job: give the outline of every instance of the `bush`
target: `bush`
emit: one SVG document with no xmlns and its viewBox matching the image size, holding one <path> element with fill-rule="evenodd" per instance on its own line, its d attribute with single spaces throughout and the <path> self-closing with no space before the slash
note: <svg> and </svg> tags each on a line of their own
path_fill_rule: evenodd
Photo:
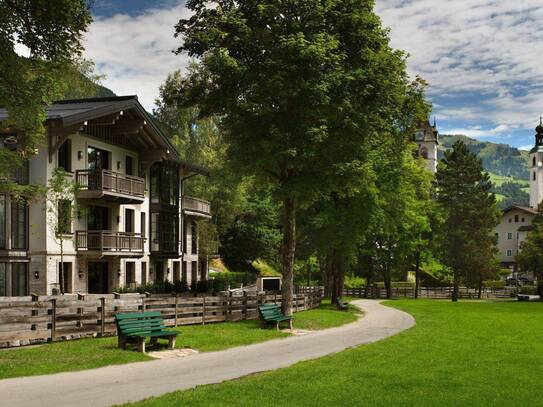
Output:
<svg viewBox="0 0 543 407">
<path fill-rule="evenodd" d="M 212 286 L 214 292 L 220 291 L 224 291 L 228 289 L 228 287 L 233 288 L 239 288 L 243 285 L 244 286 L 255 283 L 256 279 L 256 275 L 251 273 L 223 272 L 225 273 L 210 273 Z"/>
<path fill-rule="evenodd" d="M 535 286 L 523 286 L 519 288 L 519 294 L 535 295 L 539 294 L 537 292 L 537 287 Z"/>
<path fill-rule="evenodd" d="M 345 288 L 357 288 L 364 287 L 366 283 L 366 281 L 364 278 L 356 276 L 345 276 L 345 279 L 344 284 Z"/>
<path fill-rule="evenodd" d="M 483 286 L 487 288 L 496 289 L 501 289 L 505 288 L 506 284 L 506 282 L 501 280 L 486 280 L 488 281 L 483 281 Z"/>
<path fill-rule="evenodd" d="M 414 289 L 415 285 L 416 284 L 412 282 L 398 281 L 396 282 L 391 282 L 392 289 L 393 288 L 398 288 L 405 289 L 410 288 Z M 385 286 L 384 282 L 376 282 L 374 285 L 379 288 L 385 288 Z"/>
</svg>

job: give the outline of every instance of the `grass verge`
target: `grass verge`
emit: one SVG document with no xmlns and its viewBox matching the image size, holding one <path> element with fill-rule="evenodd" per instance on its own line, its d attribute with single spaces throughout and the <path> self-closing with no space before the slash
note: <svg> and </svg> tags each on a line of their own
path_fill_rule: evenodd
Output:
<svg viewBox="0 0 543 407">
<path fill-rule="evenodd" d="M 409 330 L 385 340 L 312 361 L 299 363 L 292 367 L 216 385 L 198 387 L 192 390 L 176 392 L 134 404 L 139 407 L 188 405 L 193 406 L 290 406 L 297 405 L 359 406 L 363 405 L 376 406 L 521 406 L 541 404 L 541 396 L 537 390 L 543 371 L 543 304 L 511 302 L 464 302 L 456 303 L 426 300 L 401 300 L 386 303 L 415 315 L 418 324 Z"/>
<path fill-rule="evenodd" d="M 88 369 L 111 365 L 150 360 L 149 356 L 131 350 L 124 351 L 117 348 L 117 337 L 85 339 L 48 344 L 32 347 L 0 350 L 0 379 L 23 376 L 29 376 Z M 270 329 L 261 329 L 259 321 L 242 321 L 201 325 L 185 326 L 174 329 L 182 332 L 178 337 L 176 347 L 181 348 L 192 348 L 202 352 L 217 351 L 237 346 L 246 345 L 289 336 L 289 333 Z M 320 308 L 298 313 L 294 315 L 294 328 L 312 330 L 323 329 L 351 322 L 356 319 L 356 310 L 352 309 L 347 312 L 338 311 L 328 303 L 324 301 Z"/>
</svg>

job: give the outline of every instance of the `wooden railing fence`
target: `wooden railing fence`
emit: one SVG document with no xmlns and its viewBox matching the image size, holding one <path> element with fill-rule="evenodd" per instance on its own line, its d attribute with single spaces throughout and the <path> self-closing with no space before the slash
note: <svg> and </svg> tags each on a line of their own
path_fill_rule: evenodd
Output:
<svg viewBox="0 0 543 407">
<path fill-rule="evenodd" d="M 444 299 L 448 299 L 452 297 L 453 287 L 421 287 L 419 290 L 419 298 Z M 516 295 L 516 288 L 504 288 L 498 289 L 484 288 L 481 293 L 481 298 L 488 299 L 510 298 Z M 415 287 L 392 287 L 392 297 L 399 298 L 403 297 L 410 298 L 414 298 L 415 294 Z M 462 299 L 478 299 L 478 290 L 474 288 L 459 287 L 459 297 Z M 386 298 L 386 288 L 372 286 L 367 289 L 367 298 Z M 366 294 L 366 287 L 344 289 L 344 295 L 355 297 L 364 298 Z"/>
<path fill-rule="evenodd" d="M 193 297 L 177 295 L 104 294 L 18 297 L 0 297 L 0 347 L 11 347 L 46 342 L 74 339 L 85 337 L 108 336 L 116 334 L 114 314 L 120 312 L 160 311 L 167 326 L 173 326 L 254 319 L 258 318 L 258 305 L 265 303 L 280 303 L 282 296 L 278 293 L 266 293 L 244 292 L 239 295 L 227 294 L 215 296 L 203 296 Z M 319 306 L 322 298 L 320 290 L 315 289 L 302 294 L 295 294 L 293 302 L 294 312 L 311 309 Z"/>
</svg>

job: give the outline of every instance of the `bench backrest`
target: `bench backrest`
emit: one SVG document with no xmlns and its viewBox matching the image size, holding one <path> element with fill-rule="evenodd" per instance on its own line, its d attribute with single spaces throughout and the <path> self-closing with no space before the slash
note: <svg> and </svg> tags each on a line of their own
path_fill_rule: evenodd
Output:
<svg viewBox="0 0 543 407">
<path fill-rule="evenodd" d="M 115 319 L 118 331 L 119 334 L 126 335 L 134 335 L 159 331 L 163 330 L 165 327 L 161 312 L 144 312 L 142 313 L 123 313 L 115 314 Z"/>
<path fill-rule="evenodd" d="M 263 319 L 266 320 L 271 320 L 278 317 L 282 317 L 284 316 L 282 312 L 281 311 L 280 306 L 275 304 L 265 304 L 260 306 L 259 307 L 259 312 Z"/>
</svg>

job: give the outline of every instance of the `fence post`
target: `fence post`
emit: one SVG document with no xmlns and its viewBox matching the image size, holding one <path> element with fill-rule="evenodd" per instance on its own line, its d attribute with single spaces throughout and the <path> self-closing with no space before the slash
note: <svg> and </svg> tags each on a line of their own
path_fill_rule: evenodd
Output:
<svg viewBox="0 0 543 407">
<path fill-rule="evenodd" d="M 100 335 L 103 337 L 105 334 L 105 297 L 101 297 L 103 298 L 100 298 L 101 305 L 100 310 L 101 315 L 100 324 Z"/>
<path fill-rule="evenodd" d="M 203 300 L 202 307 L 202 325 L 205 325 L 205 321 L 206 305 L 206 300 L 205 293 L 202 297 L 202 302 Z"/>
<path fill-rule="evenodd" d="M 247 318 L 247 293 L 244 289 L 243 291 L 243 314 L 245 321 Z"/>
<path fill-rule="evenodd" d="M 79 307 L 77 308 L 78 320 L 76 326 L 80 328 L 83 326 L 83 321 L 82 321 L 84 310 L 84 308 L 83 307 Z M 78 300 L 83 301 L 84 301 L 85 296 L 79 293 L 78 294 Z"/>
<path fill-rule="evenodd" d="M 51 327 L 50 342 L 54 342 L 55 338 L 56 324 L 56 310 L 57 300 L 55 299 L 51 299 L 52 308 L 51 309 Z"/>
<path fill-rule="evenodd" d="M 226 323 L 228 321 L 228 317 L 230 309 L 230 302 L 229 304 L 230 298 L 230 290 L 228 290 L 226 294 L 225 308 L 225 319 Z"/>
</svg>

